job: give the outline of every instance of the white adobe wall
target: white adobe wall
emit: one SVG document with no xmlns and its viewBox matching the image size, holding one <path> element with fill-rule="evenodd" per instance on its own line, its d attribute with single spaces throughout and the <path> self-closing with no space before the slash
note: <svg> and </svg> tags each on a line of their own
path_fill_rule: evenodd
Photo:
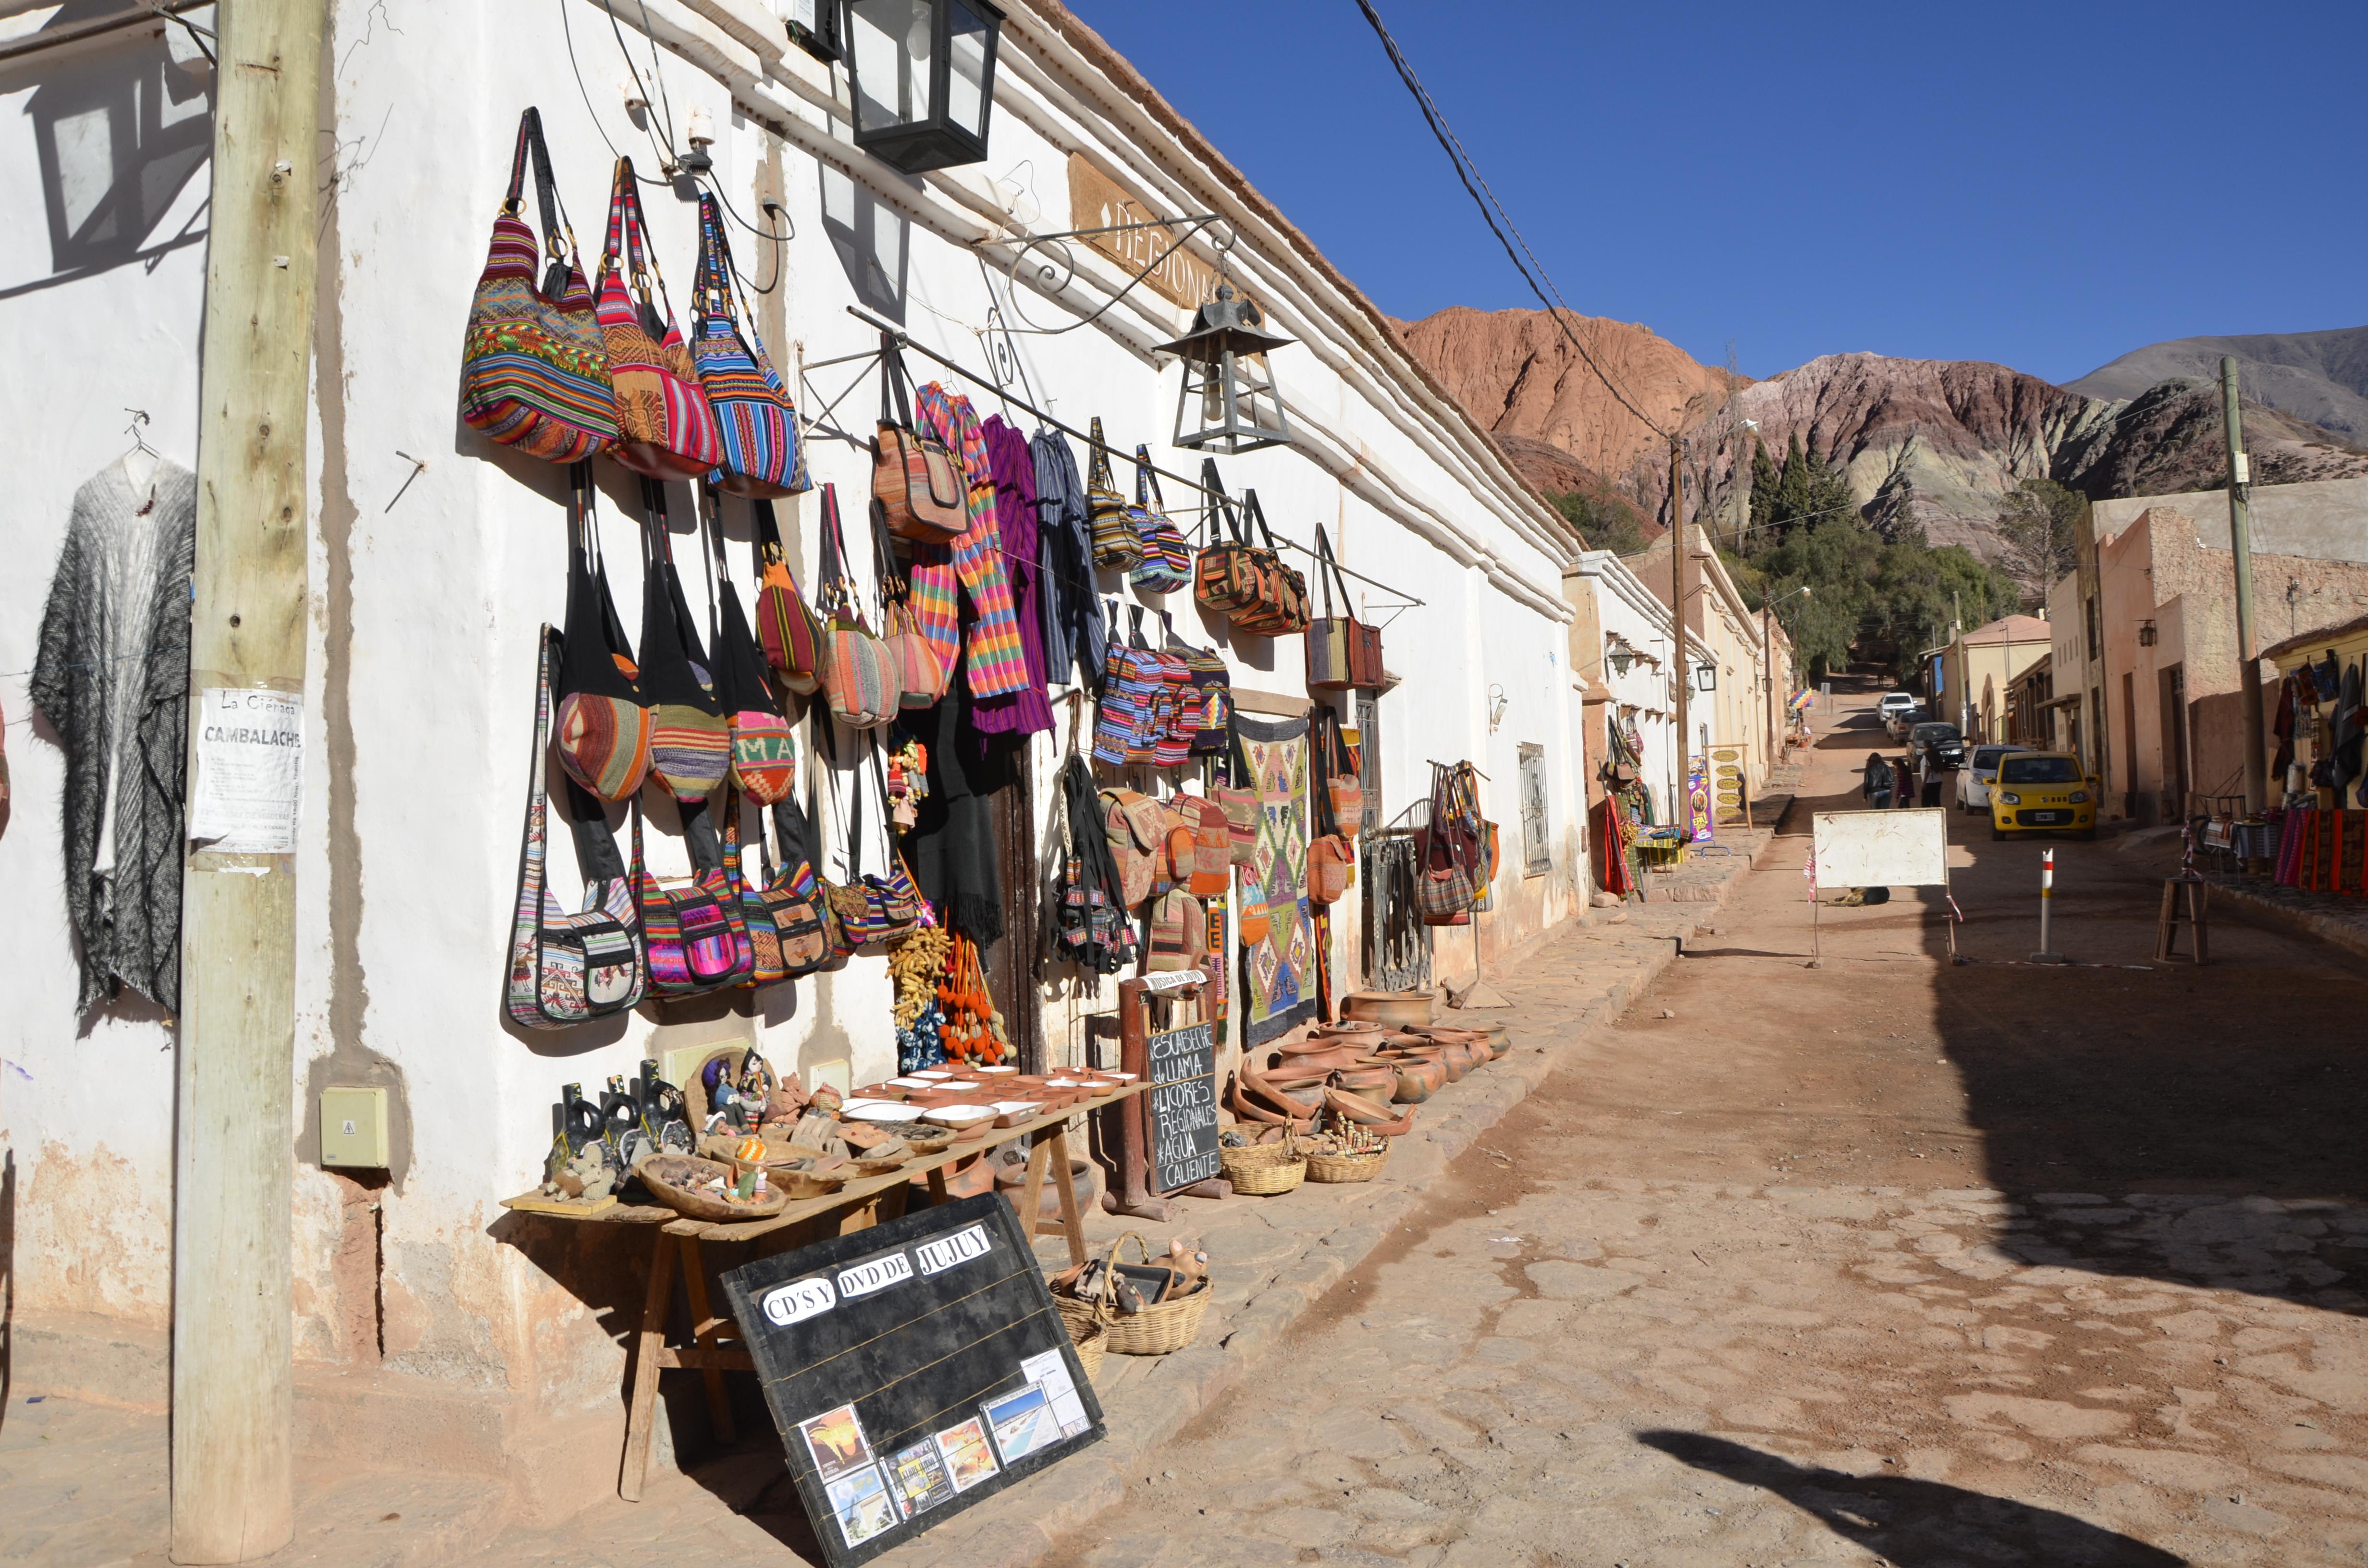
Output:
<svg viewBox="0 0 2368 1568">
<path fill-rule="evenodd" d="M 598 248 L 613 138 L 647 173 L 655 159 L 619 104 L 623 66 L 597 5 L 570 4 L 582 91 L 546 7 L 489 6 L 469 0 L 339 0 L 318 354 L 306 778 L 299 869 L 297 1089 L 301 1119 L 324 1083 L 385 1082 L 398 1104 L 397 1171 L 379 1193 L 321 1172 L 301 1131 L 294 1197 L 299 1357 L 325 1363 L 376 1359 L 367 1324 L 382 1282 L 384 1366 L 520 1414 L 484 1442 L 542 1450 L 531 1426 L 606 1430 L 623 1358 L 588 1301 L 620 1277 L 621 1254 L 504 1215 L 495 1201 L 534 1180 L 558 1084 L 594 1085 L 668 1044 L 745 1029 L 782 1066 L 843 1062 L 858 1084 L 890 1069 L 889 988 L 879 960 L 761 994 L 752 1018 L 658 1028 L 644 1018 L 554 1036 L 511 1029 L 500 1013 L 541 624 L 563 615 L 564 522 L 559 471 L 482 442 L 453 412 L 458 342 L 523 105 L 540 104 L 578 238 Z M 1421 399 L 1401 389 L 1372 401 L 1372 351 L 1277 290 L 1277 316 L 1310 342 L 1276 357 L 1293 409 L 1352 477 L 1284 450 L 1223 462 L 1229 486 L 1256 486 L 1278 531 L 1306 543 L 1323 522 L 1349 566 L 1427 601 L 1389 625 L 1384 646 L 1404 684 L 1382 701 L 1385 811 L 1393 815 L 1428 787 L 1427 759 L 1477 761 L 1506 837 L 1506 877 L 1483 937 L 1499 947 L 1570 914 L 1583 858 L 1582 744 L 1567 698 L 1557 545 L 1525 493 L 1490 488 Z M 167 1307 L 173 1033 L 151 1010 L 126 1005 L 80 1027 L 58 882 L 59 753 L 27 719 L 22 676 L 1 678 L 17 809 L 0 850 L 0 949 L 14 954 L 0 1037 L 0 1146 L 15 1165 L 16 1305 L 21 1322 L 95 1312 L 122 1329 L 162 1330 Z M 0 671 L 25 670 L 73 490 L 124 448 L 122 405 L 151 410 L 154 444 L 193 467 L 203 245 L 188 243 L 81 277 L 63 273 L 38 222 L 0 234 L 0 321 L 40 371 L 0 390 L 23 440 L 1 539 L 24 568 L 0 584 Z M 871 347 L 823 208 L 845 211 L 850 187 L 738 113 L 723 84 L 668 51 L 660 68 L 677 123 L 702 106 L 717 129 L 716 181 L 744 215 L 775 187 L 796 225 L 782 258 L 787 331 L 770 346 L 784 366 Z M 1121 453 L 1148 437 L 1162 466 L 1195 473 L 1193 455 L 1167 449 L 1178 374 L 1093 328 L 1019 343 L 1030 382 L 1072 423 L 1099 414 Z M 0 131 L 0 198 L 23 213 L 112 165 L 43 169 L 29 127 L 47 103 L 96 102 L 157 70 L 158 44 L 136 38 L 0 77 L 19 108 Z M 913 336 L 975 367 L 993 296 L 975 255 L 917 226 L 904 233 Z M 1028 190 L 1042 229 L 1068 227 L 1064 150 L 1000 109 L 985 174 Z M 1520 873 L 1518 745 L 1547 747 L 1554 871 Z M 603 465 L 604 532 L 620 613 L 638 637 L 633 487 Z M 652 189 L 648 210 L 677 310 L 687 321 L 696 209 Z M 826 441 L 813 455 L 860 525 L 869 457 Z M 1407 528 L 1406 506 L 1447 518 L 1485 545 L 1485 559 L 1461 563 Z M 206 194 L 203 165 L 146 226 L 151 247 L 178 232 Z M 1299 643 L 1272 643 L 1270 670 L 1236 666 L 1241 686 L 1302 690 Z M 802 581 L 813 579 L 815 500 L 783 506 Z M 383 1281 L 353 1275 L 356 1236 L 383 1223 Z M 1357 905 L 1336 914 L 1340 976 L 1355 975 Z M 650 840 L 657 869 L 683 869 L 679 840 L 660 830 Z M 746 508 L 726 504 L 746 596 Z M 573 892 L 572 846 L 553 835 L 554 877 Z M 735 231 L 743 266 L 762 278 L 765 246 Z M 841 411 L 860 431 L 876 397 L 868 384 Z M 1065 994 L 1047 1008 L 1047 1035 L 1064 1040 Z M 677 537 L 695 613 L 705 588 Z M 1048 785 L 1059 746 L 1041 736 L 1035 752 Z M 1098 116 L 1064 110 L 1067 123 L 1110 138 Z M 1179 631 L 1210 635 L 1179 594 Z"/>
</svg>

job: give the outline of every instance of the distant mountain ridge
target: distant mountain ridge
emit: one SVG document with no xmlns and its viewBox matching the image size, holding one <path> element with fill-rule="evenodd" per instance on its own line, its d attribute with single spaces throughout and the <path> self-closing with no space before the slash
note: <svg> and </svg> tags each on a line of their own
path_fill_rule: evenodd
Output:
<svg viewBox="0 0 2368 1568">
<path fill-rule="evenodd" d="M 2127 354 L 2066 385 L 2066 391 L 2104 399 L 2134 399 L 2168 379 L 2187 378 L 2216 381 L 2223 355 L 2238 360 L 2240 385 L 2247 398 L 2334 433 L 2353 446 L 2368 447 L 2368 325 L 2316 332 L 2192 337 L 2154 344 Z"/>
<path fill-rule="evenodd" d="M 1844 473 L 1864 520 L 1890 536 L 1918 528 L 1932 544 L 1960 544 L 1991 561 L 2002 555 L 1995 524 L 2005 495 L 2027 478 L 2048 477 L 2098 499 L 2214 487 L 2226 469 L 2214 343 L 2250 343 L 2264 365 L 2285 365 L 2295 376 L 2245 372 L 2248 446 L 2257 483 L 2368 475 L 2368 457 L 2345 437 L 2270 401 L 2309 391 L 2306 370 L 2340 391 L 2342 375 L 2368 378 L 2368 329 L 2274 339 L 2191 339 L 2127 356 L 2090 377 L 2139 378 L 2160 349 L 2166 364 L 2208 359 L 2211 379 L 2157 378 L 2124 395 L 2103 397 L 1988 362 L 1902 359 L 1869 353 L 1832 354 L 1756 383 L 1705 367 L 1643 326 L 1570 316 L 1572 330 L 1655 423 L 1684 437 L 1687 517 L 1729 528 L 1740 522 L 1753 434 L 1780 462 L 1793 439 Z M 1551 492 L 1617 490 L 1666 526 L 1668 489 L 1666 443 L 1604 388 L 1543 311 L 1452 308 L 1400 328 L 1408 345 L 1505 448 L 1531 482 Z"/>
</svg>

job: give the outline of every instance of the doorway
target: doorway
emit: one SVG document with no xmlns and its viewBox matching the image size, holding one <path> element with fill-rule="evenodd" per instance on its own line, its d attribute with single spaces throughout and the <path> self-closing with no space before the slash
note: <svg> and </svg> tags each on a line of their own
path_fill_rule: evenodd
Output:
<svg viewBox="0 0 2368 1568">
<path fill-rule="evenodd" d="M 2123 709 L 2125 770 L 2123 795 L 2123 815 L 2134 818 L 2138 815 L 2137 756 L 2134 673 L 2125 673 L 2123 678 Z"/>
<path fill-rule="evenodd" d="M 2180 820 L 2185 816 L 2189 781 L 2188 733 L 2183 664 L 2172 665 L 2160 674 L 2164 756 L 2164 796 L 2167 820 Z"/>
</svg>

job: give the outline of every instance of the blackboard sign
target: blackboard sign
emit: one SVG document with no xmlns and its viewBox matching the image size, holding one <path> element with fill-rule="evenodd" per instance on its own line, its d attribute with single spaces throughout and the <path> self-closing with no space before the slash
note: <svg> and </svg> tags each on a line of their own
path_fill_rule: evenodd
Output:
<svg viewBox="0 0 2368 1568">
<path fill-rule="evenodd" d="M 1103 1436 L 1103 1415 L 1008 1202 L 989 1194 L 941 1206 L 742 1267 L 720 1278 L 788 1451 L 789 1467 L 828 1562 L 837 1568 L 863 1562 Z"/>
<path fill-rule="evenodd" d="M 1146 1081 L 1152 1085 L 1142 1097 L 1151 1168 L 1151 1190 L 1160 1194 L 1221 1176 L 1212 1025 L 1204 1022 L 1148 1038 Z"/>
</svg>

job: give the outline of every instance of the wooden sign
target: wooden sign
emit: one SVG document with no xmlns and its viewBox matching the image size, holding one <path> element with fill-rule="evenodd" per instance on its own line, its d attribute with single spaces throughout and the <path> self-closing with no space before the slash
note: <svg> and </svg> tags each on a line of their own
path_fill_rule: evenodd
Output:
<svg viewBox="0 0 2368 1568">
<path fill-rule="evenodd" d="M 1147 204 L 1080 155 L 1073 153 L 1068 161 L 1072 228 L 1081 230 L 1150 222 L 1152 226 L 1084 237 L 1083 241 L 1133 275 L 1151 267 L 1144 285 L 1188 312 L 1213 298 L 1221 278 L 1212 265 L 1177 244 L 1177 234 L 1164 223 L 1152 223 L 1159 215 Z"/>
<path fill-rule="evenodd" d="M 721 1277 L 825 1560 L 836 1568 L 861 1563 L 1104 1436 L 1103 1415 L 1009 1203 L 992 1193 L 939 1207 L 745 1266 Z"/>
<path fill-rule="evenodd" d="M 1750 815 L 1745 747 L 1734 745 L 1719 745 L 1712 748 L 1710 756 L 1716 819 L 1720 824 L 1748 824 Z"/>
<path fill-rule="evenodd" d="M 1162 1195 L 1221 1175 L 1213 1026 L 1207 1021 L 1150 1037 L 1147 1045 L 1147 1081 L 1152 1085 L 1143 1097 L 1150 1149 L 1152 1190 Z"/>
</svg>

